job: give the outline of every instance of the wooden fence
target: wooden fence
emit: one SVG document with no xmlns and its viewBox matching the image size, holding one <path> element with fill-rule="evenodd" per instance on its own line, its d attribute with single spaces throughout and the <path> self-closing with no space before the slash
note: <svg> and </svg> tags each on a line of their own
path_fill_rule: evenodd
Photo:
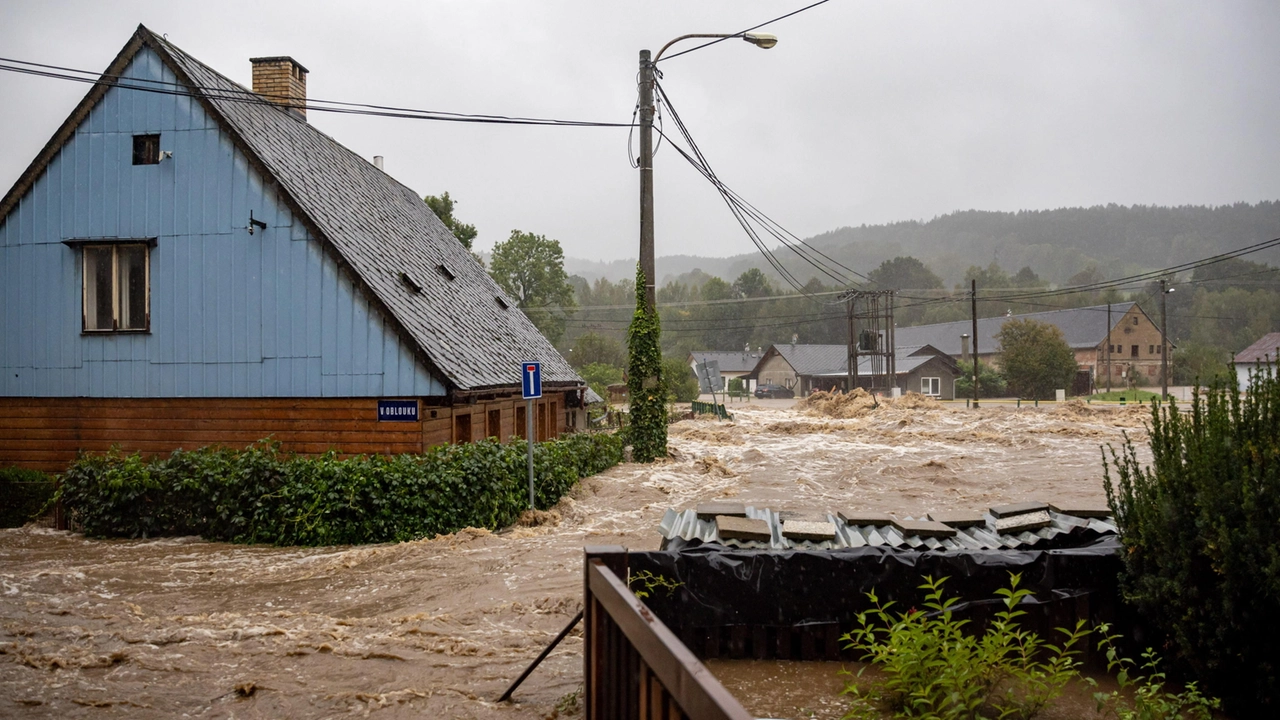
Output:
<svg viewBox="0 0 1280 720">
<path fill-rule="evenodd" d="M 584 576 L 584 700 L 587 720 L 751 720 L 751 716 L 696 657 L 629 589 L 626 580 L 628 572 L 627 551 L 620 546 L 589 546 L 585 549 Z"/>
</svg>

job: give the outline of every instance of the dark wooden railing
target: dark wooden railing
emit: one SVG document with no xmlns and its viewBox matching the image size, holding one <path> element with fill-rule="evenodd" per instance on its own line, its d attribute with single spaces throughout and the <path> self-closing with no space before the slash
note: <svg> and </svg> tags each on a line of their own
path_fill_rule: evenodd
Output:
<svg viewBox="0 0 1280 720">
<path fill-rule="evenodd" d="M 753 718 L 679 639 L 627 588 L 627 550 L 618 546 L 590 546 L 585 549 L 584 588 L 584 693 L 586 720 L 749 720 Z"/>
</svg>

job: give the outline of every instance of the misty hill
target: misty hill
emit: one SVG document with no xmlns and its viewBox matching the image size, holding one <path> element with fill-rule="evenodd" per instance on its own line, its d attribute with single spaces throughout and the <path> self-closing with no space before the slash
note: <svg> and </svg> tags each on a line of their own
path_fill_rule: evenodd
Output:
<svg viewBox="0 0 1280 720">
<path fill-rule="evenodd" d="M 1203 258 L 1280 236 L 1280 202 L 1266 201 L 1255 204 L 1241 203 L 1217 207 L 1195 206 L 1168 207 L 1115 205 L 1018 212 L 960 211 L 925 221 L 908 221 L 884 225 L 843 227 L 805 240 L 841 263 L 866 275 L 885 260 L 901 255 L 915 256 L 926 263 L 950 286 L 961 281 L 970 265 L 986 266 L 994 261 L 1012 273 L 1026 265 L 1047 281 L 1060 284 L 1089 265 L 1097 266 L 1107 279 Z M 711 258 L 682 255 L 657 258 L 659 285 L 696 269 L 731 281 L 749 268 L 759 268 L 781 286 L 781 282 L 761 254 L 752 253 L 725 258 Z M 602 276 L 614 281 L 634 276 L 635 259 L 605 263 L 571 259 L 566 260 L 566 271 L 592 280 Z M 802 283 L 815 276 L 831 281 L 789 250 L 781 248 L 774 253 Z M 1250 260 L 1280 265 L 1280 248 L 1249 256 Z"/>
</svg>

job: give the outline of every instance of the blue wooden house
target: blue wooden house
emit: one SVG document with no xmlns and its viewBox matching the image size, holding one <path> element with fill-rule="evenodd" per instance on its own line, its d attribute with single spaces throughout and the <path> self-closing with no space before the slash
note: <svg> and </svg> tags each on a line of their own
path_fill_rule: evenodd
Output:
<svg viewBox="0 0 1280 720">
<path fill-rule="evenodd" d="M 136 33 L 0 203 L 0 463 L 60 470 L 80 451 L 102 451 L 113 445 L 154 453 L 215 443 L 241 446 L 269 436 L 298 452 L 419 452 L 433 444 L 524 434 L 526 404 L 520 399 L 521 363 L 541 361 L 545 389 L 534 418 L 539 438 L 553 437 L 577 424 L 585 384 L 415 193 L 306 122 L 306 69 L 288 57 L 255 58 L 250 92 L 140 25 Z"/>
</svg>

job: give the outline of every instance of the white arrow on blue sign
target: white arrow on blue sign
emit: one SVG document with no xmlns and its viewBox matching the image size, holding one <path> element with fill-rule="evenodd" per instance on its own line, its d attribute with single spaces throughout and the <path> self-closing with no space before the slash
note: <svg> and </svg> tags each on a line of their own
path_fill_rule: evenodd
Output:
<svg viewBox="0 0 1280 720">
<path fill-rule="evenodd" d="M 540 362 L 527 362 L 522 364 L 522 395 L 523 399 L 533 399 L 542 397 L 541 365 Z"/>
</svg>

